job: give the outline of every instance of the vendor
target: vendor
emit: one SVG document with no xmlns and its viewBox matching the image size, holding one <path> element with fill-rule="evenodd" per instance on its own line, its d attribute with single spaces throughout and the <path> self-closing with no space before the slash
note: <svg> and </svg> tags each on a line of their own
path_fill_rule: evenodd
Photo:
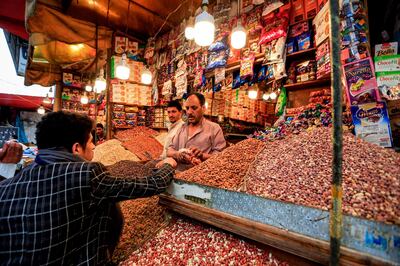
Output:
<svg viewBox="0 0 400 266">
<path fill-rule="evenodd" d="M 96 145 L 97 145 L 101 144 L 105 142 L 104 130 L 104 126 L 100 123 L 97 123 L 96 126 L 96 138 L 97 136 Z"/>
<path fill-rule="evenodd" d="M 168 149 L 167 156 L 173 158 L 178 161 L 180 170 L 183 170 L 206 160 L 214 154 L 222 151 L 226 146 L 226 144 L 221 127 L 217 124 L 210 121 L 204 118 L 205 108 L 205 97 L 199 93 L 191 93 L 188 97 L 185 103 L 187 117 L 187 121 L 175 135 Z"/>
<path fill-rule="evenodd" d="M 161 168 L 146 177 L 135 179 L 110 176 L 102 164 L 91 162 L 94 147 L 91 134 L 93 126 L 91 119 L 84 115 L 60 111 L 47 113 L 37 125 L 36 137 L 38 152 L 34 163 L 24 169 L 17 175 L 0 183 L 0 201 L 2 205 L 0 209 L 0 265 L 82 265 L 104 265 L 110 260 L 122 229 L 122 215 L 116 203 L 123 200 L 151 196 L 163 192 L 172 179 L 176 162 L 170 158 L 165 159 Z"/>
<path fill-rule="evenodd" d="M 182 119 L 182 107 L 179 101 L 177 100 L 173 100 L 168 103 L 167 108 L 167 112 L 169 120 L 171 124 L 168 128 L 168 133 L 165 139 L 165 141 L 162 155 L 161 156 L 164 160 L 167 156 L 167 152 L 173 138 L 176 134 L 181 128 L 184 123 Z"/>
</svg>

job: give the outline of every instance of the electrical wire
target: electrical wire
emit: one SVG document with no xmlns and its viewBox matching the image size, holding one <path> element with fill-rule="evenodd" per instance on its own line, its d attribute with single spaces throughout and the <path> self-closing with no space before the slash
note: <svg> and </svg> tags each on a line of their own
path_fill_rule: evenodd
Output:
<svg viewBox="0 0 400 266">
<path fill-rule="evenodd" d="M 168 15 L 165 19 L 164 22 L 160 28 L 157 32 L 153 37 L 153 39 L 155 39 L 161 31 L 168 21 L 169 17 L 178 11 L 188 0 L 184 0 L 177 8 L 170 13 Z"/>
</svg>

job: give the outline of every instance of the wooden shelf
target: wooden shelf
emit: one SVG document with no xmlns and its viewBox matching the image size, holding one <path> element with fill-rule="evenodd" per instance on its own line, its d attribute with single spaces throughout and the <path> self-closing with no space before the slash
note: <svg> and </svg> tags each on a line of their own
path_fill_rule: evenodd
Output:
<svg viewBox="0 0 400 266">
<path fill-rule="evenodd" d="M 325 85 L 330 85 L 331 79 L 330 81 L 330 77 L 328 78 L 318 79 L 316 80 L 304 82 L 299 83 L 289 84 L 284 85 L 284 87 L 288 90 L 306 89 L 308 87 L 315 87 Z"/>
<path fill-rule="evenodd" d="M 316 50 L 316 48 L 314 47 L 312 48 L 300 51 L 290 54 L 288 54 L 286 55 L 287 59 L 291 59 L 301 57 L 307 55 L 314 54 Z"/>
</svg>

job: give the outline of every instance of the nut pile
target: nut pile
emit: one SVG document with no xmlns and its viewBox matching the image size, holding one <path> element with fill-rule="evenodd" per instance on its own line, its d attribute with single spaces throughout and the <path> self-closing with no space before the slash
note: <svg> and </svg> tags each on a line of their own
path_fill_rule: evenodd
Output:
<svg viewBox="0 0 400 266">
<path fill-rule="evenodd" d="M 258 248 L 254 245 L 237 238 L 232 235 L 209 228 L 197 223 L 190 223 L 182 219 L 177 219 L 166 228 L 159 232 L 159 234 L 133 253 L 128 260 L 124 261 L 121 265 L 240 265 L 289 265 L 288 263 L 279 261 L 267 250 Z"/>
<path fill-rule="evenodd" d="M 206 161 L 186 171 L 177 174 L 176 178 L 191 182 L 229 189 L 238 189 L 243 184 L 245 176 L 250 164 L 254 161 L 256 154 L 266 145 L 262 142 L 254 139 L 247 139 L 236 144 L 226 149 L 222 152 L 213 156 Z"/>
<path fill-rule="evenodd" d="M 148 240 L 156 235 L 158 230 L 166 224 L 165 208 L 158 204 L 159 198 L 157 195 L 149 198 L 142 198 L 133 200 L 129 200 L 121 202 L 120 205 L 124 218 L 124 224 L 123 229 L 118 246 L 116 248 L 113 254 L 113 262 L 118 263 L 127 259 L 133 252 L 144 244 Z"/>
<path fill-rule="evenodd" d="M 133 128 L 125 130 L 119 130 L 115 136 L 118 139 L 122 141 L 127 141 L 137 136 L 157 136 L 158 134 L 158 132 L 154 130 L 144 126 L 137 126 Z"/>
<path fill-rule="evenodd" d="M 303 132 L 298 135 L 293 135 L 283 140 L 268 143 L 264 150 L 260 153 L 253 167 L 249 171 L 246 182 L 247 192 L 261 196 L 327 210 L 330 206 L 332 170 L 331 171 L 332 153 L 331 128 L 316 128 Z M 359 140 L 350 134 L 344 134 L 343 139 L 344 143 L 343 152 L 343 211 L 347 214 L 389 223 L 400 224 L 400 155 L 391 150 L 382 148 L 376 145 Z"/>
<path fill-rule="evenodd" d="M 94 150 L 94 154 L 93 161 L 99 162 L 106 166 L 112 165 L 121 160 L 125 160 L 138 161 L 140 160 L 136 155 L 129 151 L 124 148 L 119 140 L 113 139 L 114 140 L 109 140 L 97 146 Z"/>
<path fill-rule="evenodd" d="M 138 136 L 133 137 L 128 141 L 123 142 L 123 146 L 136 155 L 142 160 L 154 160 L 159 159 L 161 155 L 163 150 L 163 146 L 154 138 L 153 137 L 145 136 L 138 135 Z"/>
<path fill-rule="evenodd" d="M 126 259 L 135 250 L 140 247 L 143 243 L 156 234 L 157 231 L 162 227 L 165 222 L 165 208 L 158 204 L 159 197 L 157 196 L 146 198 L 142 198 L 124 201 L 119 204 L 124 217 L 124 226 L 119 243 L 113 254 L 113 261 L 117 263 Z M 151 167 L 137 162 L 129 161 L 121 161 L 108 167 L 107 168 L 111 175 L 116 176 L 130 178 L 139 178 L 150 174 L 152 169 Z"/>
</svg>

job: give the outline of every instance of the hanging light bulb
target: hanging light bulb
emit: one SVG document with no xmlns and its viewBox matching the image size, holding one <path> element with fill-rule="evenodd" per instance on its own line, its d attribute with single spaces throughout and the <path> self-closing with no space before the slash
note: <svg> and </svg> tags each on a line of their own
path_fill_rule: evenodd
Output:
<svg viewBox="0 0 400 266">
<path fill-rule="evenodd" d="M 188 23 L 185 29 L 185 38 L 189 40 L 193 40 L 195 36 L 195 31 L 193 23 L 194 22 L 194 18 L 192 17 L 190 17 L 188 21 Z"/>
<path fill-rule="evenodd" d="M 85 87 L 85 89 L 87 92 L 91 92 L 93 89 L 93 87 L 89 84 L 88 83 Z"/>
<path fill-rule="evenodd" d="M 231 46 L 235 49 L 240 49 L 244 47 L 246 43 L 246 32 L 244 28 L 241 24 L 239 20 L 237 26 L 233 29 L 231 37 Z"/>
<path fill-rule="evenodd" d="M 44 98 L 42 102 L 45 104 L 51 104 L 51 100 L 48 95 L 48 93 L 47 93 L 45 98 Z"/>
<path fill-rule="evenodd" d="M 100 73 L 98 78 L 95 80 L 94 91 L 98 93 L 100 93 L 106 89 L 106 80 L 104 78 L 104 70 L 102 69 L 100 69 Z"/>
<path fill-rule="evenodd" d="M 151 84 L 152 80 L 152 74 L 150 70 L 146 67 L 145 66 L 141 74 L 141 82 L 144 84 Z"/>
<path fill-rule="evenodd" d="M 126 62 L 127 58 L 126 57 L 126 53 L 123 53 L 122 55 L 122 59 L 120 63 L 116 68 L 116 77 L 119 79 L 123 80 L 127 80 L 129 77 L 130 73 L 130 69 L 127 64 Z"/>
<path fill-rule="evenodd" d="M 263 100 L 267 101 L 270 97 L 270 94 L 266 93 L 264 93 L 262 97 L 263 99 Z"/>
<path fill-rule="evenodd" d="M 205 103 L 205 109 L 208 109 L 208 105 L 209 107 L 207 100 Z"/>
<path fill-rule="evenodd" d="M 81 96 L 80 102 L 85 105 L 86 104 L 88 104 L 89 100 L 86 94 L 86 91 L 83 96 Z"/>
<path fill-rule="evenodd" d="M 202 5 L 202 13 L 196 16 L 194 30 L 195 37 L 194 38 L 196 43 L 200 46 L 208 46 L 212 44 L 214 40 L 215 31 L 214 18 L 214 17 L 207 12 L 208 2 L 208 0 L 203 0 Z"/>
<path fill-rule="evenodd" d="M 273 101 L 274 100 L 277 98 L 277 94 L 274 92 L 273 91 L 270 95 L 270 97 Z"/>
<path fill-rule="evenodd" d="M 43 106 L 41 105 L 37 110 L 37 112 L 41 115 L 45 114 L 45 110 Z"/>
<path fill-rule="evenodd" d="M 250 89 L 248 92 L 248 96 L 249 98 L 255 100 L 253 99 L 257 99 L 258 95 L 258 91 L 253 89 Z"/>
</svg>

